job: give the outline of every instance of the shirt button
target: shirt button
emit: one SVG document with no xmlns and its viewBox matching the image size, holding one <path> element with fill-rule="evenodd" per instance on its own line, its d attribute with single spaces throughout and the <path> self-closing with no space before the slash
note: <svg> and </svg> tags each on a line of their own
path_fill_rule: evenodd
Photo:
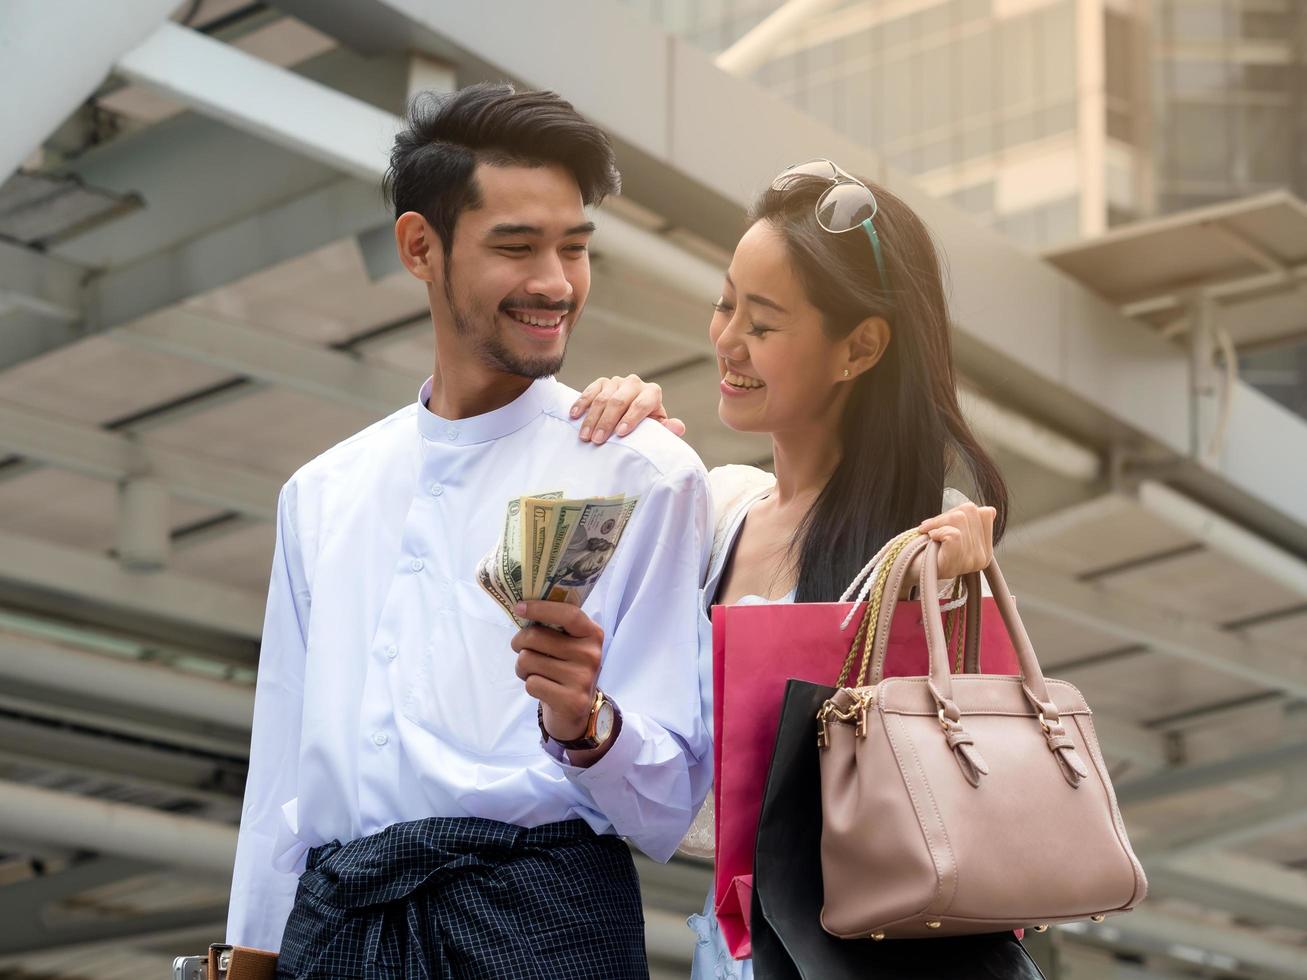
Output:
<svg viewBox="0 0 1307 980">
<path fill-rule="evenodd" d="M 393 660 L 397 657 L 398 651 L 397 646 L 393 645 L 388 646 L 385 652 L 387 659 Z"/>
<path fill-rule="evenodd" d="M 417 572 L 421 571 L 424 566 L 424 562 L 418 558 L 413 558 L 410 564 L 412 571 Z"/>
<path fill-rule="evenodd" d="M 452 441 L 458 439 L 459 435 L 459 431 L 454 427 L 449 427 L 446 431 L 447 438 Z"/>
<path fill-rule="evenodd" d="M 437 483 L 430 486 L 430 493 L 434 496 L 440 497 L 444 492 L 444 487 Z"/>
<path fill-rule="evenodd" d="M 385 746 L 388 742 L 388 735 L 383 732 L 375 732 L 372 737 L 373 742 L 378 746 Z"/>
</svg>

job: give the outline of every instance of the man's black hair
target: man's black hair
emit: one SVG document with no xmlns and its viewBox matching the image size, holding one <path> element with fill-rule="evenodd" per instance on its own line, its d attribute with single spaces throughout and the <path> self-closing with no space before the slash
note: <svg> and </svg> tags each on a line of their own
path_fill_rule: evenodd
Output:
<svg viewBox="0 0 1307 980">
<path fill-rule="evenodd" d="M 396 136 L 384 185 L 397 217 L 411 210 L 423 215 L 441 239 L 446 257 L 450 254 L 455 226 L 461 212 L 481 206 L 480 188 L 472 177 L 477 164 L 532 166 L 560 165 L 574 175 L 585 205 L 594 205 L 621 188 L 612 145 L 603 131 L 580 115 L 570 103 L 551 91 L 517 91 L 509 84 L 480 83 L 446 94 L 421 92 L 409 102 L 405 128 Z"/>
</svg>

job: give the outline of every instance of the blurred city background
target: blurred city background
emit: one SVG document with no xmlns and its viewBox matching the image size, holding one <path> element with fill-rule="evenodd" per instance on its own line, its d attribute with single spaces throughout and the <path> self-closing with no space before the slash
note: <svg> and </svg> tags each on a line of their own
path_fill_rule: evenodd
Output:
<svg viewBox="0 0 1307 980">
<path fill-rule="evenodd" d="M 625 190 L 596 214 L 593 291 L 561 378 L 571 385 L 630 371 L 659 382 L 706 464 L 768 462 L 769 443 L 722 427 L 707 321 L 749 201 L 781 167 L 821 155 L 890 188 L 924 216 L 947 258 L 963 406 L 1013 488 L 1015 514 L 1000 556 L 1047 672 L 1077 684 L 1089 700 L 1152 896 L 1135 913 L 1027 937 L 1049 978 L 1290 978 L 1307 976 L 1307 28 L 1305 0 L 499 0 L 485 5 L 438 0 L 8 0 L 0 5 L 0 978 L 167 977 L 173 956 L 221 939 L 241 800 L 277 488 L 304 461 L 413 398 L 432 361 L 426 297 L 399 268 L 379 185 L 397 119 L 410 93 L 495 78 L 560 92 L 613 136 Z M 654 976 L 686 977 L 693 938 L 683 919 L 702 905 L 711 866 L 679 857 L 664 867 L 640 858 Z"/>
</svg>

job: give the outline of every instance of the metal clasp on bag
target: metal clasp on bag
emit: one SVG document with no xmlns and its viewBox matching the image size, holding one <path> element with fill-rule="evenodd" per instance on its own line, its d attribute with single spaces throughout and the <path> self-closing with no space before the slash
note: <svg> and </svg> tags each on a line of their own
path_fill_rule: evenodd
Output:
<svg viewBox="0 0 1307 980">
<path fill-rule="evenodd" d="M 845 711 L 831 699 L 827 700 L 819 711 L 817 717 L 819 727 L 818 736 L 818 748 L 824 749 L 829 747 L 829 737 L 828 726 L 831 721 L 855 722 L 855 737 L 863 737 L 866 733 L 866 719 L 867 711 L 875 702 L 875 691 L 846 688 L 845 692 L 852 698 L 853 704 Z"/>
</svg>

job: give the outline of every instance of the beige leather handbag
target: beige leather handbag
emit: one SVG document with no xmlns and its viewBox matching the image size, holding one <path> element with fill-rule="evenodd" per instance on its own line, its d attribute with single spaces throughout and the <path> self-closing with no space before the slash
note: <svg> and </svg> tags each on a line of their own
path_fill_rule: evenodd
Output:
<svg viewBox="0 0 1307 980">
<path fill-rule="evenodd" d="M 881 679 L 894 602 L 872 602 L 864 626 L 863 662 L 856 685 L 839 689 L 818 714 L 823 825 L 821 855 L 824 891 L 822 925 L 840 938 L 916 938 L 1002 931 L 1103 916 L 1131 909 L 1146 897 L 1146 877 L 1130 846 L 1085 699 L 1070 683 L 1045 679 L 996 561 L 984 571 L 1018 657 L 1022 676 L 980 675 L 971 656 L 965 674 L 951 675 L 937 592 L 938 545 L 911 531 L 897 541 L 882 566 L 873 597 L 897 595 L 911 560 L 924 550 L 920 589 L 930 659 L 929 676 Z M 968 596 L 980 595 L 979 575 L 967 576 Z"/>
</svg>

